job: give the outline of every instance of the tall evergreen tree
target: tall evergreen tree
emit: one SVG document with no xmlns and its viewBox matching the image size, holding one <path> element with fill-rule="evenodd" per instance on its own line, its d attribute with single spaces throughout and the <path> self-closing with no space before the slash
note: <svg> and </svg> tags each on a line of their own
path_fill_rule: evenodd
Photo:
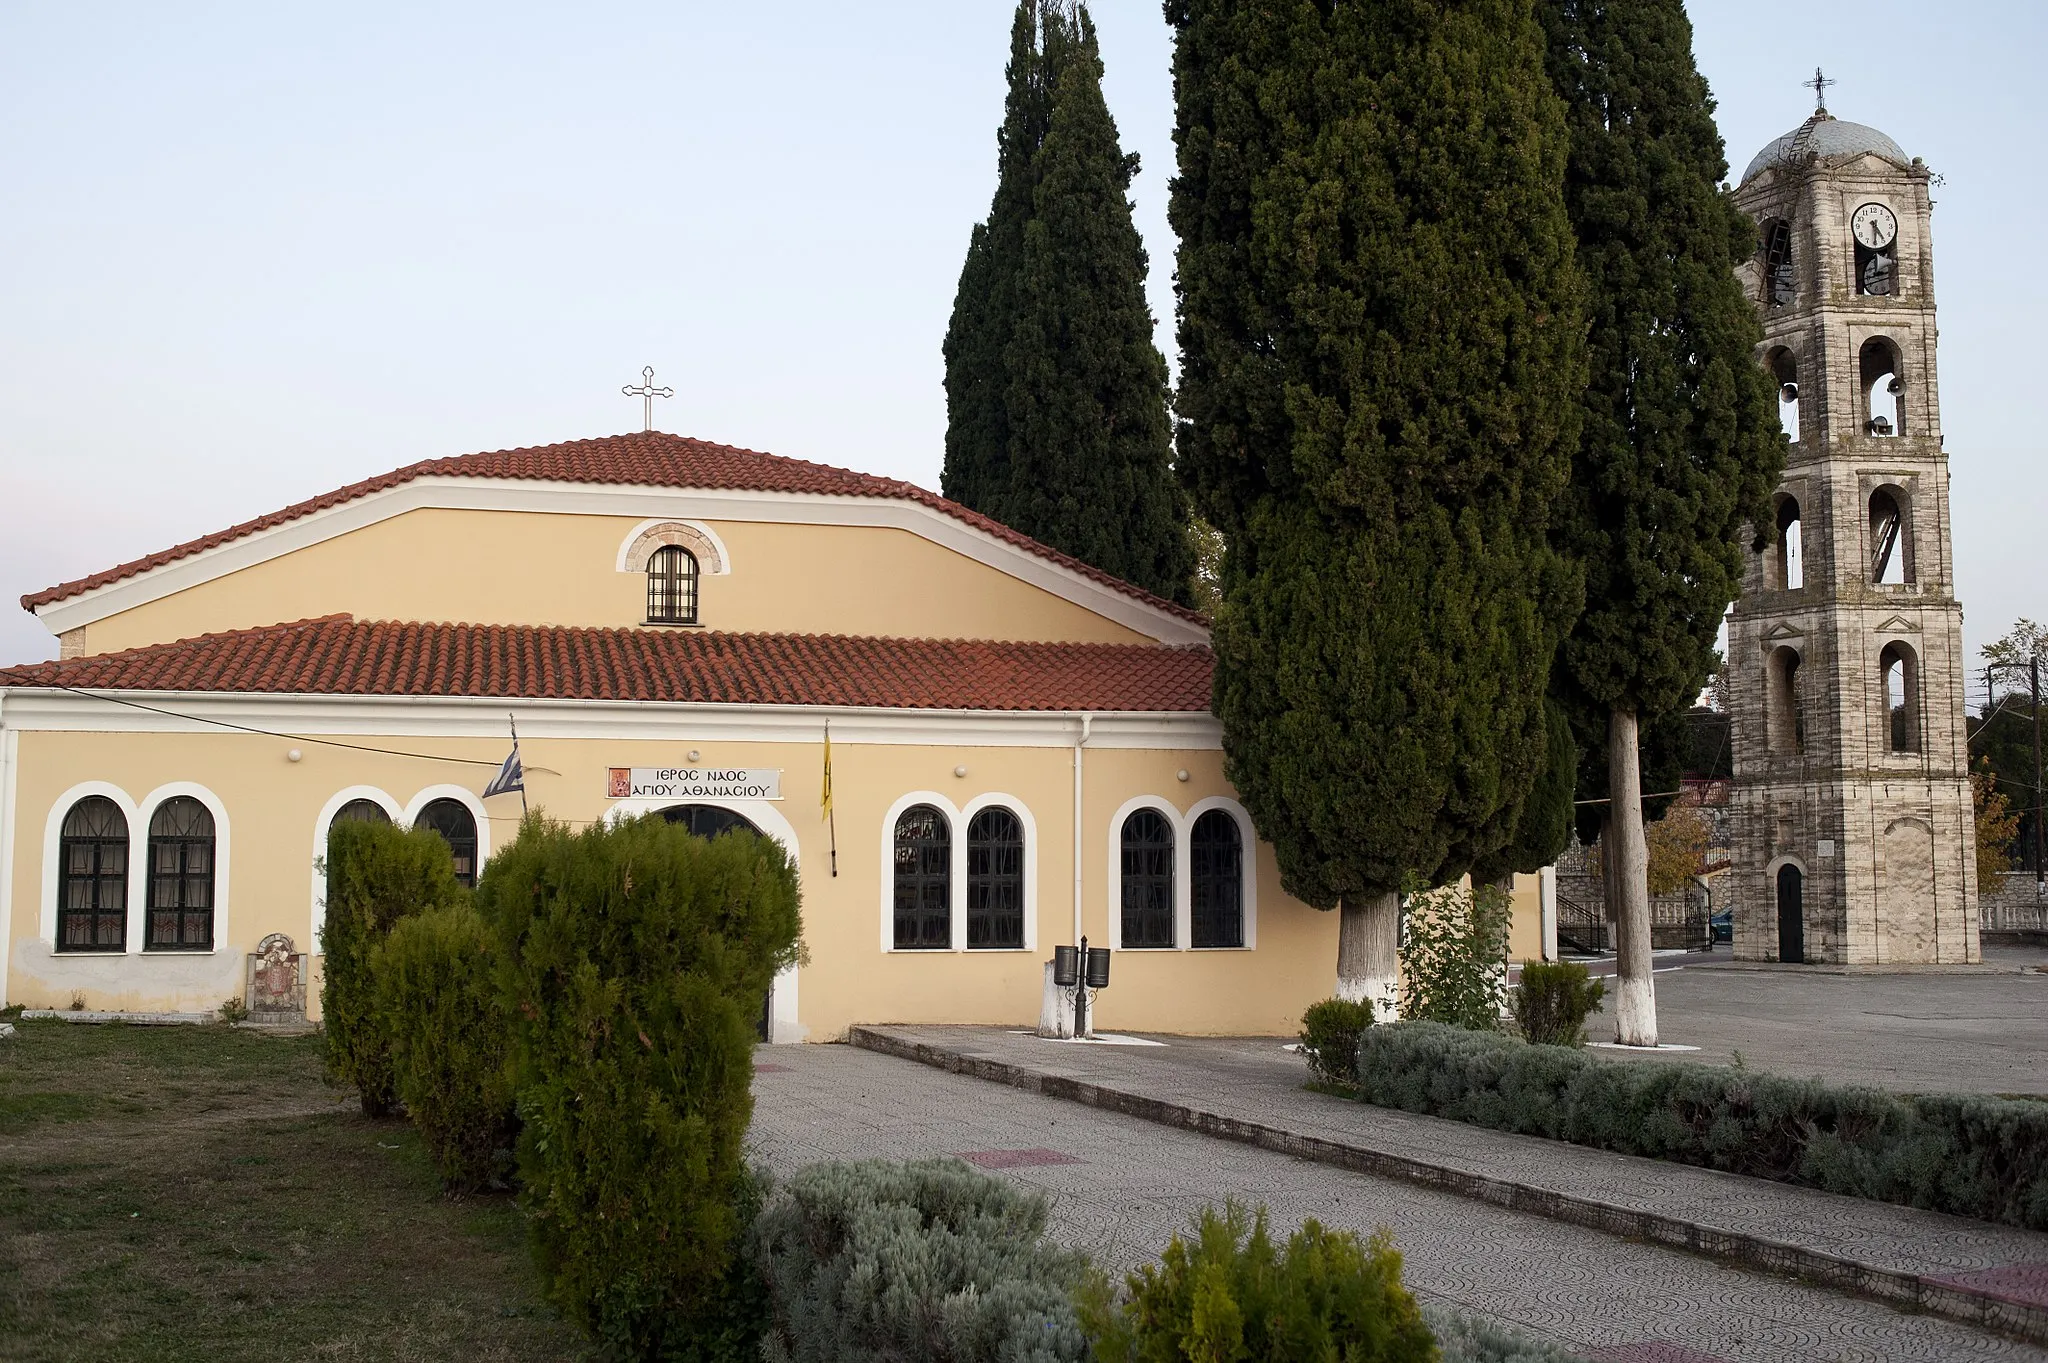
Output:
<svg viewBox="0 0 2048 1363">
<path fill-rule="evenodd" d="M 1181 474 L 1227 543 L 1215 646 L 1227 768 L 1296 897 L 1341 912 L 1339 994 L 1391 1001 L 1399 889 L 1414 878 L 1439 885 L 1502 853 L 1515 836 L 1529 789 L 1552 763 L 1544 695 L 1556 647 L 1578 607 L 1576 575 L 1549 542 L 1549 510 L 1566 483 L 1584 371 L 1580 289 L 1563 202 L 1563 117 L 1546 79 L 1532 0 L 1172 0 L 1180 169 L 1169 210 L 1180 238 Z"/>
<path fill-rule="evenodd" d="M 945 494 L 1093 565 L 1175 601 L 1190 601 L 1194 563 L 1185 498 L 1172 475 L 1167 366 L 1152 340 L 1153 321 L 1143 291 L 1148 260 L 1127 197 L 1138 159 L 1123 152 L 1101 89 L 1102 70 L 1095 30 L 1085 8 L 1022 0 L 1013 34 L 1010 110 L 1001 136 L 1002 172 L 989 223 L 975 230 L 947 342 L 949 423 Z"/>
<path fill-rule="evenodd" d="M 1605 757 L 1608 795 L 1602 861 L 1607 897 L 1618 925 L 1617 1038 L 1628 1045 L 1656 1045 L 1641 771 L 1643 730 L 1690 707 L 1714 666 L 1714 640 L 1740 584 L 1742 524 L 1764 525 L 1785 449 L 1769 378 L 1754 357 L 1761 327 L 1733 271 L 1754 248 L 1755 227 L 1719 187 L 1728 172 L 1710 93 L 1693 60 L 1691 28 L 1680 0 L 1540 0 L 1552 82 L 1566 108 L 1570 142 L 1566 195 L 1589 292 L 1591 376 L 1583 396 L 1584 421 L 1559 539 L 1586 571 L 1587 606 L 1561 652 L 1559 695 L 1573 716 L 1583 748 Z"/>
</svg>

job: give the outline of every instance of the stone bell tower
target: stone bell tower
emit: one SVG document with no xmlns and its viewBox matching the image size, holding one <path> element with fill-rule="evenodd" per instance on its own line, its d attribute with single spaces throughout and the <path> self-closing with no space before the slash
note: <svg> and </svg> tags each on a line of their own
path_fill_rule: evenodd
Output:
<svg viewBox="0 0 2048 1363">
<path fill-rule="evenodd" d="M 1928 168 L 1874 128 L 1834 119 L 1822 108 L 1751 161 L 1735 197 L 1760 226 L 1758 255 L 1741 270 L 1765 326 L 1760 358 L 1776 377 L 1791 446 L 1762 551 L 1752 553 L 1729 625 L 1727 676 L 1733 735 L 1736 908 L 1733 948 L 1738 959 L 1866 965 L 1979 961 L 1973 806 L 1968 784 L 1961 609 L 1953 585 L 1947 456 L 1941 438 Z"/>
</svg>

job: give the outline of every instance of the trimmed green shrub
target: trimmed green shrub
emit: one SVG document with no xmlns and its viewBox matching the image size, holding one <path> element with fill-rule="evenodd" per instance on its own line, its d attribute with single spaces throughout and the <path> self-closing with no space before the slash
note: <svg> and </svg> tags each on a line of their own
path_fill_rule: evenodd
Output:
<svg viewBox="0 0 2048 1363">
<path fill-rule="evenodd" d="M 778 844 L 742 831 L 705 840 L 654 815 L 574 831 L 536 814 L 487 866 L 477 891 L 479 909 L 498 932 L 521 1131 L 516 1155 L 537 1258 L 549 1297 L 609 1352 L 635 1358 L 715 1357 L 727 1345 L 747 1352 L 726 1291 L 744 1223 L 747 1178 L 741 1144 L 751 1113 L 751 1067 L 756 1023 L 775 973 L 795 959 L 800 930 L 798 873 Z"/>
<path fill-rule="evenodd" d="M 767 1289 L 769 1319 L 761 1355 L 772 1363 L 892 1363 L 896 1360 L 945 1359 L 957 1363 L 1047 1363 L 1090 1357 L 1071 1297 L 1084 1267 L 1079 1256 L 1055 1248 L 1042 1238 L 1048 1212 L 1043 1197 L 947 1158 L 905 1163 L 873 1161 L 811 1165 L 768 1196 L 749 1237 L 755 1266 Z"/>
<path fill-rule="evenodd" d="M 1400 1282 L 1401 1260 L 1384 1231 L 1363 1242 L 1350 1232 L 1329 1230 L 1310 1218 L 1277 1251 L 1268 1232 L 1265 1209 L 1250 1214 L 1233 1202 L 1221 1212 L 1206 1207 L 1194 1224 L 1192 1240 L 1175 1235 L 1158 1266 L 1146 1265 L 1126 1278 L 1126 1300 L 1113 1302 L 1100 1281 L 1082 1296 L 1082 1314 L 1102 1363 L 1220 1363 L 1244 1358 L 1286 1363 L 1341 1359 L 1349 1363 L 1434 1363 L 1440 1354 L 1414 1299 Z"/>
<path fill-rule="evenodd" d="M 1304 1013 L 1298 1047 L 1314 1077 L 1321 1082 L 1348 1085 L 1355 1081 L 1359 1037 L 1374 1021 L 1370 1000 L 1351 1001 L 1333 998 L 1313 1005 Z"/>
<path fill-rule="evenodd" d="M 1441 1347 L 1443 1363 L 1588 1363 L 1584 1356 L 1532 1338 L 1519 1332 L 1468 1316 L 1440 1304 L 1423 1303 L 1422 1314 Z"/>
<path fill-rule="evenodd" d="M 1608 1061 L 1578 1051 L 1426 1023 L 1371 1027 L 1360 1039 L 1356 1088 L 1367 1102 L 1495 1128 L 2048 1231 L 2048 1104 L 1968 1095 L 1905 1095 L 1691 1063 Z"/>
<path fill-rule="evenodd" d="M 1401 947 L 1401 1016 L 1483 1031 L 1499 1031 L 1506 1002 L 1505 979 L 1512 911 L 1510 896 L 1496 885 L 1482 884 L 1475 889 L 1455 884 L 1408 894 Z"/>
<path fill-rule="evenodd" d="M 1524 1038 L 1532 1043 L 1576 1047 L 1584 1045 L 1586 1020 L 1599 1007 L 1605 993 L 1604 982 L 1592 978 L 1586 967 L 1575 962 L 1525 962 L 1516 987 L 1509 997 L 1510 1010 Z"/>
<path fill-rule="evenodd" d="M 436 831 L 425 827 L 407 830 L 382 822 L 341 821 L 331 826 L 324 868 L 328 883 L 324 923 L 319 935 L 323 974 L 321 1001 L 327 1073 L 332 1080 L 356 1086 L 365 1115 L 387 1116 L 397 1103 L 388 1041 L 377 1017 L 372 952 L 402 917 L 465 900 L 468 893 L 457 878 L 448 844 Z"/>
<path fill-rule="evenodd" d="M 507 1056 L 507 1022 L 495 974 L 494 942 L 482 918 L 469 903 L 456 903 L 401 920 L 372 954 L 380 1024 L 390 1044 L 395 1087 L 449 1189 L 471 1191 L 498 1181 L 507 1173 L 516 1125 Z"/>
</svg>

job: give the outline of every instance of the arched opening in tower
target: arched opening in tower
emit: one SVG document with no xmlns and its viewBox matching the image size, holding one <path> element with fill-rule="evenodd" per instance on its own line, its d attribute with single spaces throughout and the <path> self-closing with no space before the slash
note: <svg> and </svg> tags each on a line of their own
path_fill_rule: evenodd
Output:
<svg viewBox="0 0 2048 1363">
<path fill-rule="evenodd" d="M 1803 587 L 1803 535 L 1800 505 L 1795 497 L 1781 494 L 1776 501 L 1775 519 L 1777 535 L 1769 566 L 1769 584 L 1773 589 L 1790 590 Z"/>
<path fill-rule="evenodd" d="M 1886 748 L 1892 753 L 1910 753 L 1919 751 L 1917 656 L 1909 645 L 1896 641 L 1886 645 L 1879 657 L 1885 718 Z"/>
<path fill-rule="evenodd" d="M 1779 411 L 1782 428 L 1792 443 L 1800 441 L 1800 391 L 1797 379 L 1796 359 L 1788 348 L 1780 347 L 1773 350 L 1767 360 L 1768 366 L 1778 384 Z"/>
<path fill-rule="evenodd" d="M 1887 338 L 1877 337 L 1864 342 L 1859 354 L 1859 369 L 1865 408 L 1863 427 L 1865 433 L 1876 436 L 1896 436 L 1905 434 L 1906 417 L 1905 390 L 1897 348 Z"/>
<path fill-rule="evenodd" d="M 1880 585 L 1902 585 L 1913 581 L 1910 523 L 1905 514 L 1906 500 L 1902 489 L 1888 485 L 1874 489 L 1869 499 L 1868 516 L 1872 583 Z"/>
</svg>

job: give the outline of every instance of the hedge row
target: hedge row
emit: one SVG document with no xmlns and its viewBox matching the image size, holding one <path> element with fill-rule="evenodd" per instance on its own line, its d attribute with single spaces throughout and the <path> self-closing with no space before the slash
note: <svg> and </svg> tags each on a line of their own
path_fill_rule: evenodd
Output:
<svg viewBox="0 0 2048 1363">
<path fill-rule="evenodd" d="M 1910 1096 L 1692 1063 L 1608 1061 L 1571 1049 L 1425 1022 L 1368 1028 L 1359 1039 L 1355 1086 L 1364 1101 L 1483 1126 L 2048 1231 L 2048 1104 L 1961 1095 Z"/>
</svg>

